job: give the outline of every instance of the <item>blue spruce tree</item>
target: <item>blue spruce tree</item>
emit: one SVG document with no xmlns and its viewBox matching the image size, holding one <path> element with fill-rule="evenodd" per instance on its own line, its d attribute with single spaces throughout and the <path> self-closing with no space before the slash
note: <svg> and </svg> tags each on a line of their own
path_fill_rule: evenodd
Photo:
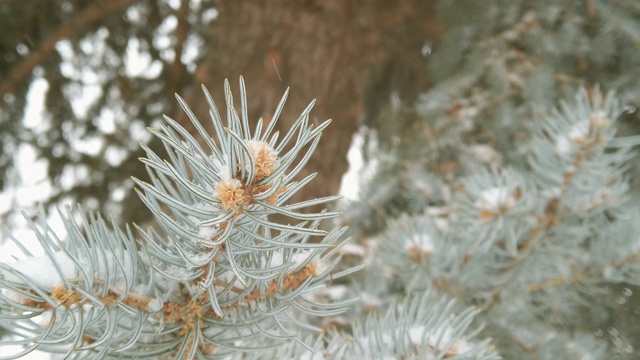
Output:
<svg viewBox="0 0 640 360">
<path fill-rule="evenodd" d="M 64 359 L 554 359 L 634 359 L 640 346 L 638 291 L 640 287 L 640 233 L 638 197 L 637 123 L 640 21 L 640 6 L 628 1 L 522 1 L 437 1 L 437 15 L 446 27 L 442 40 L 433 50 L 428 71 L 435 84 L 410 105 L 393 97 L 361 131 L 365 161 L 357 200 L 339 201 L 339 196 L 291 200 L 316 174 L 298 178 L 320 141 L 329 123 L 311 121 L 312 102 L 283 133 L 275 129 L 288 97 L 286 92 L 269 121 L 250 118 L 245 82 L 240 78 L 239 99 L 234 100 L 229 83 L 224 84 L 225 107 L 217 106 L 207 89 L 202 89 L 210 110 L 208 119 L 197 118 L 182 97 L 176 98 L 194 131 L 167 117 L 150 131 L 164 147 L 162 154 L 143 145 L 146 156 L 140 160 L 150 180 L 133 179 L 140 198 L 156 221 L 151 226 L 119 225 L 79 206 L 61 210 L 66 235 L 57 234 L 46 222 L 46 213 L 28 223 L 38 238 L 43 255 L 34 255 L 17 236 L 6 235 L 23 252 L 12 262 L 0 264 L 0 326 L 6 333 L 0 345 L 17 351 L 0 354 L 1 359 L 17 359 L 38 349 Z"/>
</svg>

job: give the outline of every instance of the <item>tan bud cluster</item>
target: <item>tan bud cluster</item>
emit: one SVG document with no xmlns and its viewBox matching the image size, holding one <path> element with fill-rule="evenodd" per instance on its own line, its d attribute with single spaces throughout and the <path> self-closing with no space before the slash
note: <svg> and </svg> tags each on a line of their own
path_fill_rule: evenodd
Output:
<svg viewBox="0 0 640 360">
<path fill-rule="evenodd" d="M 247 143 L 255 163 L 255 176 L 257 180 L 263 179 L 273 173 L 278 165 L 278 159 L 277 152 L 267 142 L 252 140 Z"/>
<path fill-rule="evenodd" d="M 231 209 L 236 212 L 239 210 L 239 206 L 243 205 L 244 199 L 244 190 L 240 181 L 233 179 L 229 181 L 220 181 L 216 186 L 216 192 L 215 196 L 221 203 L 224 211 Z"/>
</svg>

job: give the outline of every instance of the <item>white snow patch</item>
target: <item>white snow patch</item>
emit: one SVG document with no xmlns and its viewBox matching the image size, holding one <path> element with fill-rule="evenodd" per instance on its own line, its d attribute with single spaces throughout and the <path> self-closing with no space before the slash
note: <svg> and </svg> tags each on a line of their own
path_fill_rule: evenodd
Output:
<svg viewBox="0 0 640 360">
<path fill-rule="evenodd" d="M 405 249 L 409 250 L 415 247 L 419 249 L 421 252 L 430 253 L 432 252 L 434 247 L 433 240 L 428 234 L 420 233 L 422 234 L 414 234 L 409 241 L 405 242 Z"/>
<path fill-rule="evenodd" d="M 481 162 L 489 164 L 493 166 L 499 166 L 502 162 L 502 156 L 490 146 L 482 144 L 478 144 L 470 147 L 471 153 Z"/>
<path fill-rule="evenodd" d="M 361 302 L 362 302 L 363 307 L 370 308 L 378 308 L 382 303 L 382 301 L 377 297 L 369 293 L 365 292 L 363 292 L 361 296 L 362 300 Z"/>
<path fill-rule="evenodd" d="M 425 331 L 425 327 L 423 326 L 414 326 L 409 329 L 409 338 L 411 342 L 413 345 L 418 346 L 422 345 L 422 339 L 424 336 Z"/>
<path fill-rule="evenodd" d="M 190 277 L 193 273 L 193 271 L 183 267 L 175 266 L 171 265 L 173 266 L 168 266 L 165 271 L 169 274 L 177 278 L 182 279 L 186 279 Z"/>
<path fill-rule="evenodd" d="M 218 176 L 220 177 L 221 181 L 225 181 L 227 182 L 231 180 L 231 177 L 229 165 L 230 162 L 228 154 L 223 154 L 223 158 L 221 162 L 221 160 L 213 156 L 211 158 L 211 162 Z"/>
<path fill-rule="evenodd" d="M 39 285 L 48 288 L 54 288 L 63 284 L 63 280 L 54 265 L 51 258 L 46 255 L 43 256 L 31 257 L 21 261 L 7 264 L 10 267 L 29 277 Z M 76 266 L 68 255 L 63 252 L 56 252 L 54 255 L 55 260 L 59 265 L 63 276 L 68 279 L 77 275 Z M 0 273 L 7 280 L 15 282 L 23 282 L 18 276 L 7 270 L 1 270 Z"/>
<path fill-rule="evenodd" d="M 298 359 L 303 360 L 322 360 L 326 359 L 324 355 L 319 352 L 315 353 L 310 353 L 312 352 L 307 351 Z"/>
<path fill-rule="evenodd" d="M 345 296 L 348 290 L 346 286 L 342 285 L 334 285 L 325 289 L 325 291 L 329 298 L 333 301 L 338 301 L 344 299 Z"/>
<path fill-rule="evenodd" d="M 165 303 L 161 300 L 163 299 L 155 298 L 148 303 L 147 308 L 150 313 L 154 313 L 160 311 L 162 308 L 164 304 Z"/>
<path fill-rule="evenodd" d="M 294 262 L 293 268 L 297 268 L 299 266 L 308 259 L 309 255 L 310 257 L 311 250 L 301 250 L 293 255 L 292 257 L 292 261 Z"/>
<path fill-rule="evenodd" d="M 40 286 L 51 289 L 64 285 L 63 279 L 72 279 L 80 275 L 80 272 L 73 260 L 68 254 L 62 251 L 53 253 L 53 261 L 48 255 L 44 255 L 31 257 L 12 263 L 7 263 L 6 265 L 27 276 Z M 121 288 L 126 285 L 123 273 L 132 274 L 132 265 L 131 258 L 127 256 L 120 260 L 122 267 L 116 264 L 116 261 L 112 254 L 97 255 L 97 263 L 90 263 L 91 259 L 85 258 L 77 259 L 80 267 L 83 269 L 93 269 L 95 278 L 102 279 L 106 278 L 107 274 L 112 278 L 113 286 Z M 19 283 L 27 283 L 18 276 L 9 270 L 0 270 L 0 274 L 7 280 Z M 59 272 L 53 262 L 58 264 L 60 271 Z M 9 296 L 15 296 L 10 292 L 8 292 Z M 18 296 L 14 300 L 21 301 Z"/>
<path fill-rule="evenodd" d="M 556 144 L 556 149 L 558 153 L 562 155 L 571 153 L 572 147 L 570 141 L 565 137 L 561 137 L 557 139 Z"/>
<path fill-rule="evenodd" d="M 215 254 L 214 252 L 208 252 L 202 251 L 204 252 L 197 253 L 193 253 L 189 254 L 189 260 L 190 260 L 194 263 L 195 263 L 199 266 L 204 266 L 209 263 Z"/>
<path fill-rule="evenodd" d="M 274 251 L 272 254 L 271 260 L 269 266 L 273 268 L 273 267 L 277 267 L 282 265 L 284 262 L 283 255 L 281 251 Z"/>
<path fill-rule="evenodd" d="M 424 345 L 421 340 L 426 336 L 426 340 L 430 348 L 434 349 L 435 352 L 441 351 L 443 345 L 449 343 L 453 335 L 454 337 L 453 329 L 448 325 L 435 331 L 432 330 L 429 334 L 424 333 L 428 330 L 422 325 L 417 326 L 412 326 L 409 330 L 409 337 L 412 344 L 419 347 Z M 453 344 L 449 351 L 453 351 L 456 354 L 462 354 L 468 351 L 472 348 L 472 345 L 462 338 L 458 338 Z"/>
<path fill-rule="evenodd" d="M 213 235 L 217 232 L 217 228 L 214 226 L 207 226 L 203 227 L 200 227 L 199 230 L 198 234 L 199 238 L 206 240 L 210 240 L 215 236 Z"/>
<path fill-rule="evenodd" d="M 245 289 L 245 285 L 241 283 L 235 275 L 231 270 L 227 270 L 229 271 L 225 271 L 220 277 L 217 272 L 216 275 L 216 279 L 221 279 L 228 284 L 229 283 L 233 282 L 233 286 L 238 288 L 241 289 Z"/>
<path fill-rule="evenodd" d="M 502 186 L 500 187 L 492 187 L 482 192 L 481 193 L 478 199 L 475 203 L 475 206 L 481 209 L 496 211 L 497 212 L 504 208 L 510 208 L 515 204 L 516 200 L 510 193 L 511 192 L 509 188 Z"/>
<path fill-rule="evenodd" d="M 574 124 L 569 130 L 566 136 L 559 137 L 556 141 L 556 149 L 559 154 L 564 155 L 570 154 L 576 150 L 576 144 L 584 140 L 588 135 L 590 125 L 589 121 L 581 121 L 581 122 Z"/>
<path fill-rule="evenodd" d="M 364 247 L 358 244 L 356 244 L 352 242 L 350 242 L 342 247 L 339 252 L 344 255 L 353 255 L 363 257 L 367 256 L 366 255 L 366 251 Z"/>
<path fill-rule="evenodd" d="M 569 132 L 569 138 L 572 140 L 577 142 L 583 140 L 588 134 L 590 125 L 589 121 L 581 121 L 581 122 L 574 124 L 571 128 Z"/>
<path fill-rule="evenodd" d="M 353 135 L 351 145 L 347 154 L 347 158 L 349 165 L 348 171 L 342 177 L 340 189 L 340 195 L 341 195 L 348 199 L 354 200 L 358 200 L 359 185 L 361 173 L 364 163 L 362 148 L 364 141 L 363 134 L 359 131 Z"/>
</svg>

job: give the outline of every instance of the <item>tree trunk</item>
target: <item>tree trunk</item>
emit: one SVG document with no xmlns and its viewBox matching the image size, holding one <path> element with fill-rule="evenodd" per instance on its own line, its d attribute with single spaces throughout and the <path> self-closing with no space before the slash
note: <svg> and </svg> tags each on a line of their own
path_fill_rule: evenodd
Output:
<svg viewBox="0 0 640 360">
<path fill-rule="evenodd" d="M 440 29 L 433 19 L 433 1 L 406 0 L 390 3 L 384 0 L 350 1 L 228 1 L 219 2 L 217 8 L 219 13 L 212 30 L 205 59 L 197 70 L 195 85 L 184 96 L 200 120 L 208 118 L 208 107 L 199 89 L 200 82 L 209 88 L 218 106 L 224 106 L 223 80 L 228 77 L 238 98 L 237 78 L 242 75 L 247 83 L 250 121 L 254 124 L 260 116 L 268 123 L 285 89 L 290 85 L 290 96 L 275 130 L 286 131 L 312 99 L 318 98 L 310 120 L 319 123 L 330 117 L 334 121 L 325 132 L 319 146 L 302 176 L 317 172 L 315 180 L 291 199 L 291 203 L 310 198 L 326 196 L 338 193 L 342 176 L 348 168 L 346 156 L 352 137 L 370 104 L 365 98 L 371 93 L 388 95 L 392 90 L 405 94 L 409 88 L 414 96 L 418 88 L 424 92 L 427 82 L 424 56 L 420 52 L 425 41 L 438 41 Z M 181 114 L 176 114 L 177 119 L 188 129 L 189 121 Z M 367 87 L 381 85 L 387 89 L 371 91 Z M 401 85 L 390 78 L 402 76 Z"/>
</svg>

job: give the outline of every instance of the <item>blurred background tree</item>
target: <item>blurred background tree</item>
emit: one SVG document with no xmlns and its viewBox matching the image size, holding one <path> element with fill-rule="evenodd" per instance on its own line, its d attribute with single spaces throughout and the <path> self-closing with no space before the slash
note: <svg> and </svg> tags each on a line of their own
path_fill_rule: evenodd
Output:
<svg viewBox="0 0 640 360">
<path fill-rule="evenodd" d="M 253 2 L 192 0 L 150 1 L 118 0 L 114 1 L 0 2 L 0 50 L 0 130 L 3 151 L 0 157 L 0 188 L 22 188 L 48 207 L 75 201 L 107 213 L 122 221 L 144 223 L 147 215 L 141 208 L 142 204 L 132 192 L 131 176 L 144 177 L 144 170 L 138 163 L 140 141 L 153 149 L 161 144 L 151 142 L 142 130 L 166 114 L 189 128 L 189 122 L 175 107 L 173 93 L 181 93 L 200 118 L 208 118 L 208 108 L 199 93 L 200 83 L 216 90 L 225 78 L 236 79 L 242 74 L 249 85 L 251 118 L 262 117 L 268 121 L 285 89 L 291 85 L 291 94 L 280 127 L 288 128 L 309 101 L 317 97 L 315 116 L 317 121 L 333 117 L 334 123 L 325 136 L 332 140 L 322 142 L 307 171 L 320 174 L 300 197 L 324 196 L 338 192 L 341 178 L 348 166 L 346 156 L 353 134 L 365 117 L 374 117 L 392 92 L 412 102 L 429 84 L 422 47 L 436 42 L 442 30 L 433 17 L 433 2 L 404 0 L 392 5 L 382 0 L 368 0 L 364 2 L 286 1 Z M 21 178 L 15 166 L 18 154 L 26 152 L 46 170 L 46 175 L 36 180 Z M 11 191 L 3 200 L 2 217 L 15 217 L 19 210 L 28 210 L 34 204 Z M 44 97 L 42 112 L 29 113 L 29 101 L 37 102 Z M 222 92 L 213 90 L 214 99 L 221 101 Z"/>
</svg>

